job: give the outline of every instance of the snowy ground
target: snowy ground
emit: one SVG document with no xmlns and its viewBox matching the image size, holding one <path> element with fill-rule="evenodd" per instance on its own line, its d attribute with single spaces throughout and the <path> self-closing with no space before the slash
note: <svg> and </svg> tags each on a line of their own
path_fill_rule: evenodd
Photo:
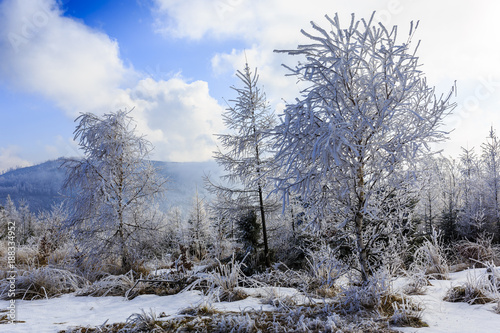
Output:
<svg viewBox="0 0 500 333">
<path fill-rule="evenodd" d="M 147 313 L 151 310 L 159 315 L 163 313 L 168 316 L 175 315 L 181 310 L 198 305 L 206 299 L 200 291 L 190 291 L 170 296 L 142 295 L 127 302 L 124 297 L 76 297 L 72 294 L 63 295 L 62 297 L 45 300 L 24 301 L 16 300 L 17 320 L 26 322 L 13 325 L 4 324 L 0 326 L 0 332 L 21 332 L 52 333 L 73 326 L 96 326 L 105 323 L 109 324 L 126 321 L 129 316 L 135 313 L 140 313 L 143 308 Z M 268 312 L 274 309 L 271 305 L 263 304 L 261 298 L 249 297 L 240 301 L 213 303 L 215 309 L 227 312 L 237 312 L 261 309 Z M 280 295 L 286 296 L 298 292 L 285 288 L 275 288 Z M 5 309 L 8 305 L 8 301 L 0 301 L 0 309 Z M 264 292 L 255 290 L 256 297 Z"/>
<path fill-rule="evenodd" d="M 126 301 L 123 297 L 76 297 L 72 294 L 47 300 L 24 301 L 16 300 L 17 312 L 17 319 L 26 322 L 13 325 L 0 325 L 0 332 L 35 332 L 39 333 L 54 332 L 73 326 L 94 326 L 108 323 L 125 322 L 130 315 L 138 313 L 143 309 L 147 312 L 151 310 L 157 314 L 176 315 L 180 310 L 200 304 L 205 298 L 199 291 L 190 291 L 185 293 L 169 296 L 141 295 L 130 301 Z M 433 333 L 450 332 L 500 332 L 500 315 L 492 311 L 494 304 L 478 305 L 470 305 L 463 303 L 451 303 L 443 301 L 443 297 L 449 288 L 463 283 L 469 279 L 477 277 L 484 273 L 484 269 L 479 269 L 450 274 L 452 279 L 445 281 L 432 281 L 432 286 L 429 286 L 425 296 L 411 296 L 425 307 L 423 319 L 431 327 L 418 329 L 412 328 L 405 328 L 397 329 L 403 332 Z M 248 311 L 253 309 L 272 310 L 272 305 L 263 304 L 262 299 L 271 292 L 282 296 L 295 297 L 300 297 L 296 290 L 288 288 L 267 288 L 249 289 L 245 288 L 244 292 L 252 296 L 243 300 L 232 302 L 222 302 L 212 304 L 217 309 L 223 311 Z M 8 305 L 8 301 L 0 301 L 0 309 L 5 309 Z"/>
<path fill-rule="evenodd" d="M 475 333 L 473 332 L 489 333 L 500 332 L 500 314 L 494 313 L 493 309 L 496 304 L 474 305 L 469 305 L 465 303 L 453 303 L 443 301 L 444 296 L 451 286 L 457 286 L 464 283 L 469 279 L 476 279 L 485 273 L 485 269 L 475 269 L 450 274 L 450 280 L 435 280 L 431 281 L 432 285 L 428 287 L 426 294 L 421 296 L 411 296 L 415 301 L 423 305 L 424 309 L 423 319 L 430 327 L 417 329 L 411 328 L 397 329 L 403 332 L 434 333 L 456 333 L 460 332 Z"/>
</svg>

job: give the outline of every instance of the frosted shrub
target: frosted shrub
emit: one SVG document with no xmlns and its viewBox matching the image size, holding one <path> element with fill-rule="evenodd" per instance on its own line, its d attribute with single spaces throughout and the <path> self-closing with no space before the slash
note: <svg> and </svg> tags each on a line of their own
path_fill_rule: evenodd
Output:
<svg viewBox="0 0 500 333">
<path fill-rule="evenodd" d="M 421 327 L 427 325 L 421 321 L 422 310 L 408 298 L 393 293 L 388 273 L 382 271 L 375 274 L 369 278 L 366 282 L 361 285 L 351 285 L 341 293 L 332 305 L 334 310 L 347 316 L 353 315 L 365 317 L 369 318 L 378 317 L 378 319 L 386 320 L 394 325 L 403 326 Z"/>
<path fill-rule="evenodd" d="M 25 246 L 21 246 L 16 249 L 16 262 L 28 268 L 32 268 L 38 266 L 37 255 L 38 251 L 36 247 L 27 245 L 23 245 Z"/>
<path fill-rule="evenodd" d="M 312 273 L 308 272 L 302 270 L 298 271 L 290 269 L 285 265 L 281 263 L 274 265 L 272 269 L 262 273 L 252 275 L 252 278 L 266 285 L 272 286 L 276 286 L 294 288 L 304 291 L 308 289 L 313 283 Z"/>
<path fill-rule="evenodd" d="M 408 282 L 403 288 L 403 292 L 408 295 L 421 295 L 425 293 L 425 291 L 430 284 L 429 279 L 424 270 L 420 269 L 416 269 L 406 272 Z"/>
<path fill-rule="evenodd" d="M 337 250 L 333 249 L 327 244 L 322 244 L 318 251 L 309 251 L 308 256 L 309 270 L 313 278 L 319 283 L 320 287 L 324 287 L 333 288 L 337 279 L 348 271 L 347 266 L 339 260 L 337 258 Z"/>
<path fill-rule="evenodd" d="M 441 246 L 439 243 L 439 236 L 437 232 L 433 230 L 430 240 L 425 240 L 423 244 L 415 251 L 414 257 L 414 261 L 410 267 L 410 271 L 415 272 L 423 271 L 427 275 L 436 279 L 448 279 L 449 275 L 449 267 Z"/>
<path fill-rule="evenodd" d="M 339 298 L 339 311 L 345 313 L 354 313 L 363 311 L 376 309 L 380 304 L 383 296 L 390 293 L 390 281 L 388 276 L 382 272 L 380 272 L 373 275 L 364 283 L 360 286 L 355 285 L 351 285 L 344 289 Z"/>
<path fill-rule="evenodd" d="M 185 290 L 190 290 L 208 285 L 208 292 L 218 301 L 232 301 L 245 298 L 248 296 L 241 292 L 238 288 L 242 283 L 251 284 L 257 284 L 258 282 L 245 276 L 242 271 L 243 264 L 236 261 L 234 255 L 229 263 L 223 264 L 218 261 L 218 265 L 214 271 L 208 273 L 208 275 L 198 279 L 189 285 Z"/>
</svg>

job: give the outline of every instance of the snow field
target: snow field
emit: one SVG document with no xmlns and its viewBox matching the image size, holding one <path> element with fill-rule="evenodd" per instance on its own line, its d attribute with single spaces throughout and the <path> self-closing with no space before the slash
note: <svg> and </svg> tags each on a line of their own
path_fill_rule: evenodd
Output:
<svg viewBox="0 0 500 333">
<path fill-rule="evenodd" d="M 486 273 L 486 269 L 471 269 L 450 274 L 450 280 L 430 280 L 431 284 L 424 295 L 420 295 L 410 296 L 415 302 L 422 305 L 424 309 L 423 314 L 423 321 L 427 323 L 430 327 L 418 328 L 398 328 L 398 331 L 410 333 L 410 332 L 427 333 L 472 333 L 476 332 L 481 333 L 491 333 L 500 332 L 500 315 L 494 312 L 494 308 L 497 304 L 491 303 L 480 305 L 471 305 L 461 302 L 455 303 L 443 301 L 443 299 L 450 288 L 463 284 L 470 280 L 479 278 Z"/>
<path fill-rule="evenodd" d="M 145 312 L 153 311 L 158 315 L 163 314 L 167 317 L 176 316 L 180 311 L 189 307 L 195 307 L 203 302 L 209 302 L 214 309 L 223 312 L 233 312 L 238 313 L 255 310 L 272 311 L 276 308 L 270 304 L 263 304 L 261 296 L 272 295 L 293 297 L 300 301 L 297 290 L 290 288 L 242 288 L 245 293 L 252 295 L 242 300 L 231 302 L 224 302 L 210 303 L 210 296 L 205 296 L 199 291 L 188 291 L 169 296 L 141 295 L 129 301 L 117 296 L 95 297 L 85 296 L 77 297 L 72 293 L 56 298 L 30 301 L 16 300 L 17 320 L 25 322 L 12 325 L 0 325 L 0 331 L 16 333 L 21 332 L 50 333 L 76 326 L 89 326 L 94 327 L 98 325 L 125 322 L 129 316 L 135 313 L 140 313 L 142 308 Z M 0 308 L 8 307 L 8 301 L 0 301 Z M 301 299 L 305 302 L 304 295 Z"/>
</svg>

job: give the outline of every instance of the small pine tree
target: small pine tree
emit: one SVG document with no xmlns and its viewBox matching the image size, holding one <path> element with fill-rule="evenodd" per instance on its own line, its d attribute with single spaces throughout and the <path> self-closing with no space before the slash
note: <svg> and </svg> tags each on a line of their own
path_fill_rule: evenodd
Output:
<svg viewBox="0 0 500 333">
<path fill-rule="evenodd" d="M 242 244 L 244 248 L 247 253 L 256 253 L 260 245 L 261 233 L 261 229 L 260 224 L 258 220 L 256 212 L 253 210 L 249 210 L 241 215 L 237 222 L 238 226 L 238 230 L 239 240 Z"/>
<path fill-rule="evenodd" d="M 208 244 L 210 243 L 210 234 L 208 217 L 207 213 L 205 209 L 205 204 L 203 199 L 199 195 L 197 189 L 195 195 L 193 199 L 193 204 L 189 215 L 188 222 L 189 233 L 191 241 L 191 250 L 198 260 L 202 260 L 204 258 L 207 251 Z"/>
</svg>

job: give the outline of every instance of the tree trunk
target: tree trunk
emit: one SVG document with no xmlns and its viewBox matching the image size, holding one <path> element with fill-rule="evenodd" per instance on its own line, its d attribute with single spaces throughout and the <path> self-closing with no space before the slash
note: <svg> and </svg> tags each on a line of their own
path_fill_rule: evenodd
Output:
<svg viewBox="0 0 500 333">
<path fill-rule="evenodd" d="M 361 268 L 361 277 L 363 282 L 367 281 L 370 274 L 366 249 L 363 239 L 364 213 L 363 212 L 366 200 L 365 196 L 364 187 L 364 177 L 363 168 L 364 167 L 360 166 L 357 173 L 357 190 L 358 200 L 355 215 L 355 228 L 358 257 Z"/>
<path fill-rule="evenodd" d="M 118 217 L 118 233 L 120 250 L 121 262 L 121 267 L 124 273 L 131 269 L 131 264 L 129 259 L 127 250 L 126 246 L 124 216 L 124 208 L 123 200 L 124 192 L 123 194 L 124 182 L 124 175 L 122 158 L 120 158 L 119 163 L 120 168 L 118 178 L 118 209 L 117 213 Z"/>
<path fill-rule="evenodd" d="M 258 188 L 259 200 L 261 219 L 263 236 L 264 248 L 265 263 L 267 267 L 271 266 L 269 254 L 268 243 L 266 227 L 265 212 L 263 200 L 263 195 L 261 186 L 259 184 Z"/>
</svg>

